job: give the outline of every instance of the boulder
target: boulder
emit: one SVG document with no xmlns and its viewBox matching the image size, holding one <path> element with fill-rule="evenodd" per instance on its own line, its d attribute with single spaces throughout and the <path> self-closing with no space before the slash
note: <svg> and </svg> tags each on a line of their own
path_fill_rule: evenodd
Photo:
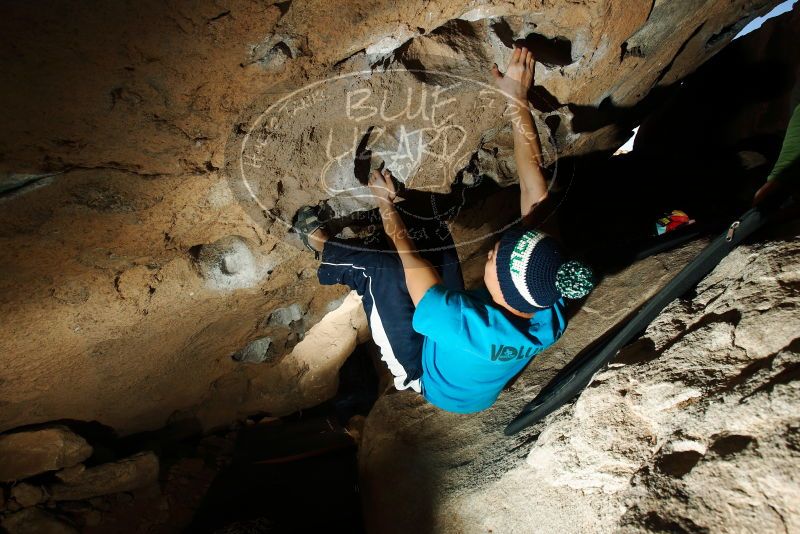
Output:
<svg viewBox="0 0 800 534">
<path fill-rule="evenodd" d="M 0 524 L 8 534 L 77 534 L 78 530 L 65 521 L 60 519 L 52 514 L 38 508 L 28 508 L 6 516 L 0 522 Z"/>
<path fill-rule="evenodd" d="M 92 448 L 84 439 L 67 428 L 58 426 L 39 430 L 17 432 L 0 436 L 0 481 L 7 482 L 21 479 L 46 472 L 72 466 L 87 459 L 92 453 Z"/>
<path fill-rule="evenodd" d="M 34 506 L 46 500 L 47 495 L 42 487 L 26 483 L 20 483 L 11 488 L 11 497 L 23 508 Z"/>
<path fill-rule="evenodd" d="M 95 497 L 114 493 L 131 491 L 148 486 L 157 482 L 159 473 L 159 463 L 158 458 L 153 452 L 143 452 L 118 461 L 109 463 L 86 469 L 82 472 L 69 477 L 65 482 L 52 485 L 47 489 L 52 499 L 57 501 L 89 499 Z"/>
</svg>

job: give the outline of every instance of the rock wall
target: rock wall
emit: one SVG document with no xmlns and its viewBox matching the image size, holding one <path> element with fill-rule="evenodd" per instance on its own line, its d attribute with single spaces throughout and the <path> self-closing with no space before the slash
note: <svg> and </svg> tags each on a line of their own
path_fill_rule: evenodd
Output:
<svg viewBox="0 0 800 534">
<path fill-rule="evenodd" d="M 749 19 L 775 5 L 775 0 L 516 2 L 437 0 L 432 2 L 302 1 L 259 3 L 236 1 L 78 3 L 55 0 L 8 5 L 0 26 L 0 66 L 5 76 L 0 113 L 0 311 L 5 319 L 0 326 L 0 430 L 65 418 L 99 422 L 125 434 L 177 421 L 194 420 L 207 429 L 252 412 L 286 413 L 320 401 L 335 389 L 335 369 L 363 333 L 363 318 L 352 300 L 316 332 L 308 329 L 341 302 L 343 288 L 317 286 L 312 258 L 278 220 L 288 221 L 299 206 L 326 200 L 340 216 L 364 206 L 339 199 L 317 184 L 324 134 L 339 140 L 352 137 L 352 125 L 340 125 L 341 109 L 296 108 L 283 138 L 259 137 L 258 117 L 286 93 L 333 76 L 369 69 L 359 80 L 398 98 L 405 87 L 432 89 L 437 80 L 394 71 L 421 66 L 485 83 L 489 64 L 507 57 L 513 40 L 522 38 L 540 54 L 535 97 L 550 158 L 615 150 L 648 102 L 720 50 Z M 505 185 L 513 181 L 502 117 L 491 107 L 478 114 L 469 93 L 456 93 L 452 117 L 462 117 L 463 153 L 446 167 L 455 173 L 468 165 Z M 483 211 L 473 220 L 456 222 L 454 232 L 473 237 L 497 218 Z M 241 196 L 243 161 L 249 156 L 261 206 Z M 410 185 L 447 191 L 451 178 L 437 183 L 423 172 L 411 181 Z M 350 190 L 356 186 L 346 157 L 332 175 Z M 266 168 L 258 163 L 261 153 L 246 152 L 248 139 L 275 157 Z M 291 353 L 303 336 L 314 350 Z M 409 169 L 430 168 L 418 157 Z M 401 150 L 391 142 L 384 159 Z"/>
<path fill-rule="evenodd" d="M 531 435 L 520 464 L 480 489 L 447 495 L 437 517 L 437 532 L 528 532 L 535 523 L 537 532 L 619 531 L 624 532 L 792 532 L 800 528 L 800 481 L 796 467 L 800 458 L 800 418 L 796 409 L 800 396 L 800 312 L 800 250 L 797 226 L 782 229 L 782 237 L 736 249 L 698 286 L 695 294 L 673 302 L 636 342 L 621 350 L 614 362 L 600 374 L 575 403 L 548 417 L 542 433 Z"/>
</svg>

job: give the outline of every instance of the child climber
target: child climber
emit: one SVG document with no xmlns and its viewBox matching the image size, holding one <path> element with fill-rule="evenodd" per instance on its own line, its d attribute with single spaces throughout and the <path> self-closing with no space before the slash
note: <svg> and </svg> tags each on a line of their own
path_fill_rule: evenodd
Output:
<svg viewBox="0 0 800 534">
<path fill-rule="evenodd" d="M 559 339 L 566 326 L 563 298 L 583 298 L 593 287 L 591 271 L 578 261 L 565 261 L 555 239 L 529 227 L 534 210 L 548 195 L 540 164 L 540 140 L 526 98 L 533 81 L 534 57 L 525 47 L 515 47 L 505 75 L 494 65 L 491 73 L 499 90 L 507 96 L 514 120 L 514 152 L 520 183 L 522 224 L 505 232 L 489 252 L 484 271 L 485 288 L 467 291 L 464 287 L 454 247 L 440 248 L 435 258 L 419 253 L 394 205 L 396 193 L 390 170 L 372 171 L 369 186 L 378 203 L 384 230 L 396 253 L 352 247 L 344 241 L 328 235 L 311 207 L 299 211 L 295 227 L 309 248 L 322 254 L 318 275 L 321 284 L 345 284 L 360 293 L 375 342 L 394 377 L 395 388 L 416 390 L 434 405 L 451 412 L 470 413 L 491 407 L 507 382 L 526 366 L 532 357 Z"/>
</svg>

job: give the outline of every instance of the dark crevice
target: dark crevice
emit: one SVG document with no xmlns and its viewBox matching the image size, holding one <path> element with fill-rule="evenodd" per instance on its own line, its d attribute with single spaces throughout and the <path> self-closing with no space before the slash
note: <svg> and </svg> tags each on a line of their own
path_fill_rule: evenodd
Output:
<svg viewBox="0 0 800 534">
<path fill-rule="evenodd" d="M 771 368 L 772 365 L 777 355 L 773 355 L 768 357 L 757 360 L 744 368 L 735 376 L 727 380 L 724 384 L 724 389 L 733 389 L 738 386 L 743 384 L 759 372 L 765 369 Z"/>
<path fill-rule="evenodd" d="M 656 532 L 667 532 L 675 534 L 707 533 L 709 529 L 699 526 L 687 518 L 680 518 L 680 520 L 675 520 L 661 516 L 657 512 L 651 511 L 644 518 L 644 526 L 651 531 Z M 681 523 L 688 523 L 689 528 L 684 527 Z"/>
<path fill-rule="evenodd" d="M 109 95 L 111 103 L 110 104 L 110 110 L 113 110 L 120 101 L 124 101 L 132 105 L 139 105 L 143 100 L 142 96 L 135 92 L 131 91 L 124 87 L 117 87 L 110 91 Z"/>
<path fill-rule="evenodd" d="M 649 21 L 650 17 L 652 14 L 655 7 L 656 1 L 657 0 L 651 0 L 651 3 L 650 8 L 648 12 L 647 18 L 644 20 Z"/>
<path fill-rule="evenodd" d="M 567 38 L 560 36 L 553 38 L 548 38 L 539 34 L 532 33 L 527 35 L 524 39 L 520 39 L 514 42 L 518 46 L 525 46 L 532 52 L 537 61 L 549 67 L 562 67 L 570 64 L 574 62 L 572 55 L 572 42 Z"/>
<path fill-rule="evenodd" d="M 732 389 L 745 383 L 759 372 L 766 369 L 772 369 L 775 361 L 779 354 L 783 352 L 791 352 L 796 353 L 800 352 L 800 338 L 797 338 L 774 354 L 757 360 L 746 367 L 737 375 L 726 381 L 724 385 L 724 389 Z M 768 381 L 743 397 L 739 402 L 744 402 L 749 398 L 762 391 L 771 392 L 776 385 L 789 383 L 800 378 L 800 364 L 791 363 Z"/>
<path fill-rule="evenodd" d="M 622 43 L 621 47 L 620 62 L 624 61 L 628 57 L 637 57 L 644 58 L 646 55 L 643 50 L 641 46 L 637 45 L 629 48 L 629 45 L 627 41 Z"/>
<path fill-rule="evenodd" d="M 274 45 L 267 57 L 272 57 L 275 53 L 280 53 L 284 54 L 287 58 L 292 58 L 294 57 L 291 49 L 285 42 L 281 41 Z"/>
<path fill-rule="evenodd" d="M 800 363 L 795 362 L 795 363 L 790 364 L 768 381 L 757 388 L 750 394 L 742 398 L 742 400 L 753 396 L 758 393 L 762 392 L 771 393 L 776 386 L 793 382 L 800 379 Z"/>
<path fill-rule="evenodd" d="M 654 341 L 648 337 L 641 338 L 622 348 L 613 361 L 626 365 L 632 365 L 644 363 L 657 359 L 690 334 L 710 325 L 718 323 L 726 323 L 736 326 L 741 319 L 741 313 L 737 310 L 730 310 L 721 314 L 714 313 L 706 315 L 686 329 L 678 334 L 660 349 L 656 350 Z"/>
<path fill-rule="evenodd" d="M 528 95 L 530 102 L 535 109 L 542 112 L 551 112 L 563 107 L 563 104 L 543 86 L 537 85 L 531 88 Z"/>
<path fill-rule="evenodd" d="M 355 56 L 365 53 L 365 49 L 362 48 L 335 62 L 332 67 L 335 69 L 339 67 Z"/>
<path fill-rule="evenodd" d="M 81 165 L 69 166 L 60 172 L 67 172 L 75 170 L 102 170 L 106 171 L 111 170 L 136 175 L 145 178 L 154 178 L 170 176 L 178 176 L 183 173 L 150 173 L 141 171 L 134 168 L 127 167 L 120 163 L 113 161 L 103 162 L 98 165 Z"/>
<path fill-rule="evenodd" d="M 190 247 L 187 252 L 188 252 L 189 256 L 195 260 L 199 260 L 199 258 L 200 252 L 203 246 L 202 244 L 198 244 L 200 245 L 195 245 Z"/>
<path fill-rule="evenodd" d="M 150 119 L 157 124 L 162 125 L 170 131 L 181 134 L 185 138 L 190 141 L 194 141 L 194 139 L 198 136 L 192 135 L 185 130 L 169 120 L 158 115 L 158 114 L 152 113 L 148 114 Z"/>
<path fill-rule="evenodd" d="M 788 424 L 785 429 L 783 433 L 786 439 L 786 443 L 788 448 L 796 452 L 800 452 L 800 426 L 796 424 Z"/>
<path fill-rule="evenodd" d="M 59 173 L 51 173 L 49 174 L 34 175 L 13 184 L 0 184 L 0 198 L 15 196 L 15 195 L 32 188 L 46 180 L 47 180 Z"/>
<path fill-rule="evenodd" d="M 240 63 L 239 66 L 243 68 L 255 63 L 259 65 L 263 68 L 275 68 L 280 66 L 287 59 L 292 59 L 295 57 L 295 53 L 291 47 L 284 41 L 279 41 L 274 45 L 265 53 L 263 55 L 254 53 L 257 57 L 246 62 Z"/>
<path fill-rule="evenodd" d="M 713 47 L 726 40 L 727 40 L 736 34 L 745 25 L 741 23 L 745 20 L 741 19 L 724 27 L 720 30 L 712 35 L 707 41 L 705 45 L 707 49 Z"/>
<path fill-rule="evenodd" d="M 726 323 L 737 326 L 741 319 L 741 311 L 733 309 L 720 314 L 716 313 L 712 313 L 704 316 L 699 320 L 682 332 L 660 349 L 661 354 L 665 353 L 677 343 L 687 336 L 701 329 L 716 323 Z"/>
<path fill-rule="evenodd" d="M 611 96 L 606 96 L 597 108 L 591 108 L 587 106 L 579 106 L 572 104 L 568 104 L 569 109 L 573 114 L 572 124 L 571 128 L 573 132 L 578 133 L 595 131 L 613 122 L 615 117 L 618 116 L 619 109 L 614 104 Z"/>
<path fill-rule="evenodd" d="M 460 19 L 452 19 L 430 32 L 430 35 L 456 35 L 460 37 L 473 38 L 479 38 L 472 23 L 468 21 Z"/>
<path fill-rule="evenodd" d="M 210 484 L 186 532 L 210 533 L 229 532 L 363 532 L 358 478 L 357 447 L 347 428 L 355 416 L 366 417 L 378 397 L 379 381 L 375 368 L 370 343 L 358 345 L 339 371 L 339 387 L 334 398 L 318 406 L 279 418 L 266 417 L 258 424 L 246 425 L 225 436 L 231 439 L 230 461 L 224 463 Z M 255 527 L 253 521 L 268 522 L 268 526 Z M 317 513 L 304 513 L 310 505 Z"/>
<path fill-rule="evenodd" d="M 231 11 L 227 10 L 213 17 L 208 20 L 209 23 L 217 21 L 230 15 Z"/>
<path fill-rule="evenodd" d="M 561 123 L 561 118 L 558 114 L 554 114 L 545 118 L 545 123 L 549 129 L 551 136 L 555 139 L 559 127 Z"/>
<path fill-rule="evenodd" d="M 491 29 L 502 43 L 510 49 L 514 43 L 514 38 L 513 31 L 506 20 L 501 19 L 491 23 Z"/>
<path fill-rule="evenodd" d="M 703 457 L 703 454 L 694 450 L 688 450 L 686 451 L 678 451 L 665 454 L 657 459 L 656 464 L 657 468 L 663 473 L 676 478 L 680 478 L 689 473 Z"/>
<path fill-rule="evenodd" d="M 710 450 L 723 457 L 727 457 L 732 456 L 746 449 L 752 444 L 757 447 L 757 442 L 755 438 L 751 436 L 736 434 L 728 434 L 715 437 L 715 442 L 711 445 Z"/>
<path fill-rule="evenodd" d="M 508 452 L 513 452 L 518 450 L 524 448 L 526 455 L 531 450 L 526 447 L 535 444 L 542 433 L 539 432 L 535 432 L 527 436 L 508 450 Z"/>
<path fill-rule="evenodd" d="M 418 80 L 424 83 L 427 83 L 428 78 L 425 73 L 425 66 L 419 59 L 412 56 L 408 51 L 414 39 L 409 39 L 395 50 L 392 56 L 398 59 L 403 66 Z M 384 60 L 384 66 L 388 66 L 386 60 Z M 378 65 L 377 64 L 372 66 L 373 68 Z"/>
<path fill-rule="evenodd" d="M 282 16 L 286 14 L 291 6 L 292 0 L 287 0 L 282 2 L 278 2 L 274 4 L 280 11 L 280 15 Z"/>
<path fill-rule="evenodd" d="M 654 341 L 649 338 L 641 338 L 620 350 L 613 362 L 627 365 L 631 365 L 649 362 L 659 357 L 661 352 L 656 351 Z"/>
<path fill-rule="evenodd" d="M 370 126 L 359 142 L 354 163 L 354 176 L 361 185 L 368 185 L 370 176 L 372 152 L 369 148 L 369 139 L 374 129 L 374 126 Z"/>
<path fill-rule="evenodd" d="M 706 24 L 703 21 L 681 45 L 669 63 L 661 71 L 652 86 L 653 87 L 658 86 L 662 79 L 668 74 L 675 62 L 677 60 L 688 45 L 703 28 Z"/>
</svg>

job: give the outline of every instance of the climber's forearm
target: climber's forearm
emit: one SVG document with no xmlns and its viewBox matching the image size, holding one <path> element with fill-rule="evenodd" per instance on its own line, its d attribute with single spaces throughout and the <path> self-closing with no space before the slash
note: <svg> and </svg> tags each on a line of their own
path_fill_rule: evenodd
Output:
<svg viewBox="0 0 800 534">
<path fill-rule="evenodd" d="M 381 200 L 379 203 L 379 210 L 382 220 L 385 233 L 392 243 L 402 258 L 410 254 L 417 254 L 416 247 L 409 236 L 404 222 L 400 216 L 392 202 Z"/>
<path fill-rule="evenodd" d="M 414 243 L 409 236 L 405 225 L 392 202 L 381 202 L 380 212 L 385 232 L 399 254 L 403 266 L 405 278 L 408 290 L 415 307 L 430 287 L 442 281 L 432 265 L 419 254 Z"/>
<path fill-rule="evenodd" d="M 546 182 L 540 166 L 542 162 L 541 149 L 538 132 L 527 102 L 511 101 L 509 111 L 511 115 L 514 141 L 514 154 L 521 193 L 520 204 L 522 217 L 527 216 L 532 207 L 543 200 L 547 194 Z"/>
</svg>

